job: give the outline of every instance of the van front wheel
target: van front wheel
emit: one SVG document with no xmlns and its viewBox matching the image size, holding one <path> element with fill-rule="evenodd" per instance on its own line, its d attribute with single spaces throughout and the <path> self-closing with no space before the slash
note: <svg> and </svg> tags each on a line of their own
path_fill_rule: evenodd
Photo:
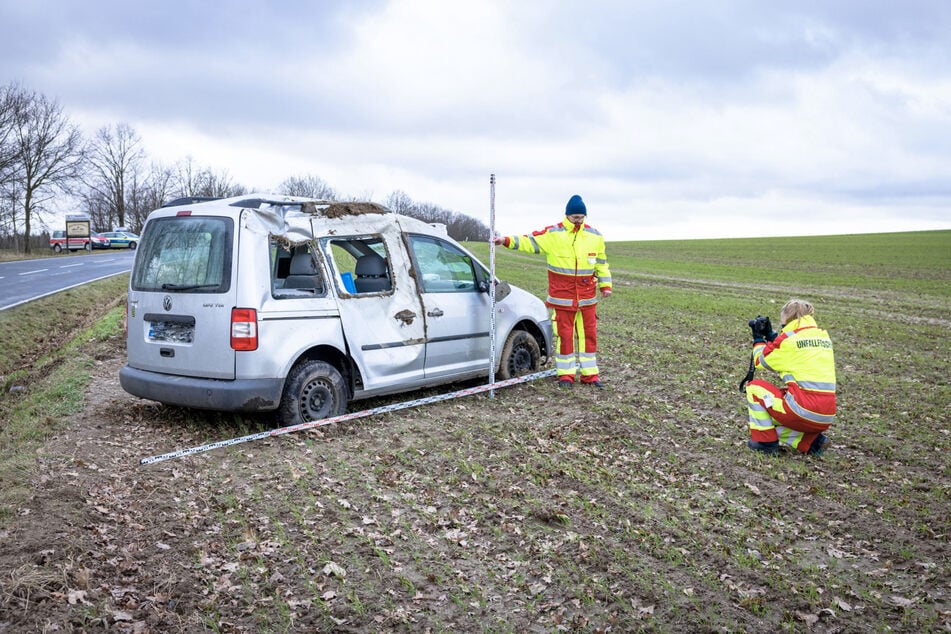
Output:
<svg viewBox="0 0 951 634">
<path fill-rule="evenodd" d="M 502 351 L 499 374 L 503 380 L 513 378 L 538 371 L 540 367 L 541 352 L 538 343 L 531 334 L 523 330 L 514 330 L 508 338 Z"/>
<path fill-rule="evenodd" d="M 310 360 L 297 364 L 292 370 L 286 383 L 280 407 L 280 414 L 283 425 L 295 425 L 315 421 L 345 413 L 347 404 L 347 390 L 340 372 L 328 363 L 322 361 Z"/>
</svg>

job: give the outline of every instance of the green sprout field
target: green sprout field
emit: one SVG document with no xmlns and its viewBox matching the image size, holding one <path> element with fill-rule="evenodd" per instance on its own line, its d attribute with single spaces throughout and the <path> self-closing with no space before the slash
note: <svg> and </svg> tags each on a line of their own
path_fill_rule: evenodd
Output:
<svg viewBox="0 0 951 634">
<path fill-rule="evenodd" d="M 22 351 L 5 361 L 5 396 L 0 442 L 0 631 L 245 632 L 945 632 L 951 630 L 951 231 L 824 237 L 608 243 L 615 293 L 599 306 L 599 364 L 607 389 L 558 390 L 552 378 L 445 402 L 144 466 L 144 457 L 267 429 L 272 420 L 170 408 L 127 396 L 115 375 L 124 361 L 121 290 L 74 307 L 68 337 L 52 338 L 35 320 L 58 313 L 49 302 L 17 308 L 22 314 L 0 315 L 1 342 Z M 809 299 L 835 343 L 840 410 L 824 457 L 758 455 L 747 450 L 745 400 L 738 388 L 750 361 L 749 319 L 763 313 L 778 323 L 779 308 L 791 297 Z M 545 291 L 545 259 L 498 249 L 497 275 L 542 297 Z M 352 410 L 407 399 L 403 397 L 355 403 Z M 487 244 L 468 247 L 488 263 Z M 32 337 L 47 356 L 25 352 Z M 52 404 L 72 404 L 51 416 Z"/>
</svg>

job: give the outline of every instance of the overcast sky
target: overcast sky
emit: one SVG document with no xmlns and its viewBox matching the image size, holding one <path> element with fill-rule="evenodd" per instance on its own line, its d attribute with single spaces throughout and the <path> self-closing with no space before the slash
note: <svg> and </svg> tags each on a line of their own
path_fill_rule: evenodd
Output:
<svg viewBox="0 0 951 634">
<path fill-rule="evenodd" d="M 496 174 L 496 228 L 503 234 L 528 232 L 561 221 L 568 197 L 580 193 L 588 206 L 589 223 L 613 240 L 856 233 L 951 228 L 951 2 L 944 0 L 789 1 L 625 0 L 248 0 L 238 1 L 0 0 L 0 84 L 14 81 L 58 100 L 68 116 L 90 134 L 103 124 L 128 123 L 138 132 L 150 157 L 170 164 L 188 156 L 254 190 L 271 191 L 288 176 L 316 174 L 342 194 L 381 201 L 398 189 L 418 202 L 427 202 L 489 221 L 490 174 Z"/>
</svg>

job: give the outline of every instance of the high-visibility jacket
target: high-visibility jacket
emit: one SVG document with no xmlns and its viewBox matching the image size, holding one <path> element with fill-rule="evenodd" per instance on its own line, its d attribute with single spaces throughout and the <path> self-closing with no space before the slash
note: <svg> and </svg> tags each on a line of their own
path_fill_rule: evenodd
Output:
<svg viewBox="0 0 951 634">
<path fill-rule="evenodd" d="M 822 424 L 832 424 L 836 410 L 836 379 L 833 346 L 827 331 L 818 328 L 813 316 L 804 316 L 785 325 L 782 331 L 771 343 L 755 343 L 753 354 L 756 366 L 777 372 L 787 387 L 784 398 L 787 408 L 805 420 Z"/>
<path fill-rule="evenodd" d="M 610 289 L 613 285 L 605 251 L 604 239 L 600 232 L 586 224 L 577 227 L 566 218 L 561 224 L 553 225 L 527 235 L 506 237 L 504 243 L 507 248 L 532 253 L 546 254 L 548 266 L 548 296 L 545 303 L 550 307 L 564 309 L 578 308 L 597 304 L 597 288 Z"/>
</svg>

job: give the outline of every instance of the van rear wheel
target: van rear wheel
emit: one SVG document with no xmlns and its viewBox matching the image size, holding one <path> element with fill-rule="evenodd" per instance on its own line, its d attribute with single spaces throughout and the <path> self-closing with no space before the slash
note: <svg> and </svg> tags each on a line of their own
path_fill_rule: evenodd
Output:
<svg viewBox="0 0 951 634">
<path fill-rule="evenodd" d="M 338 370 L 331 365 L 322 361 L 311 360 L 300 363 L 293 368 L 286 383 L 280 407 L 280 414 L 283 425 L 293 425 L 316 421 L 345 413 L 347 404 L 347 391 L 343 378 Z"/>
<path fill-rule="evenodd" d="M 540 367 L 541 352 L 537 340 L 529 333 L 523 330 L 514 330 L 508 338 L 502 351 L 499 374 L 503 380 L 513 378 L 538 371 Z"/>
</svg>

